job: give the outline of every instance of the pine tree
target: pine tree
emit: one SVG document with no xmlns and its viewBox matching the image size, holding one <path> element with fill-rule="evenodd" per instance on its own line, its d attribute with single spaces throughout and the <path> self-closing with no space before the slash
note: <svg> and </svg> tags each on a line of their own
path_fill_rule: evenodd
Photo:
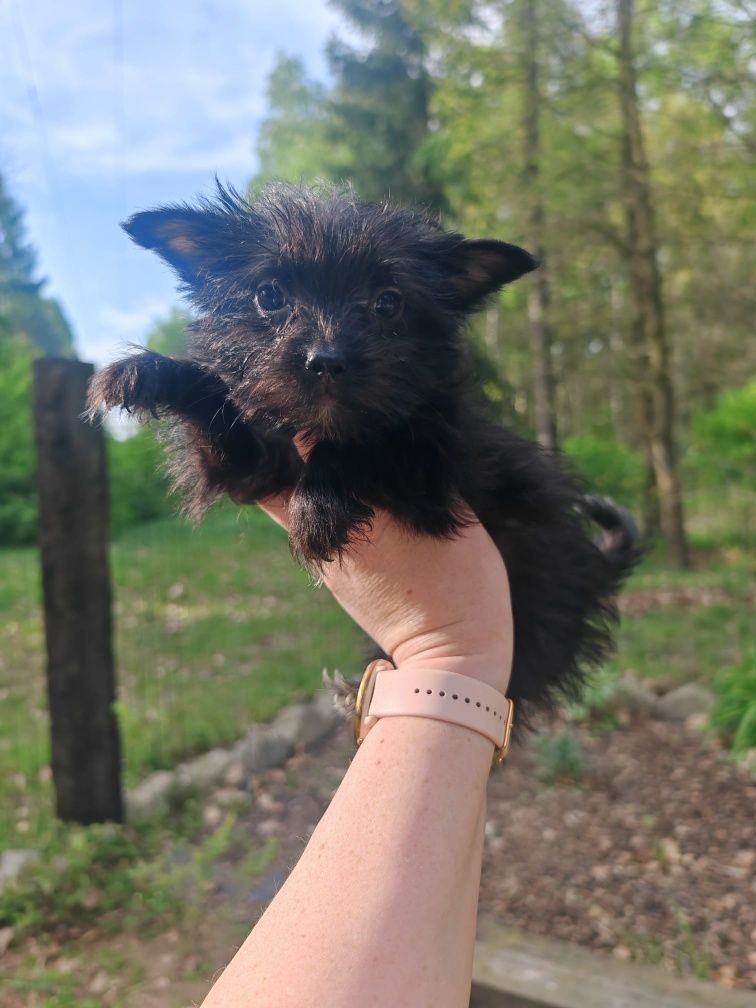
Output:
<svg viewBox="0 0 756 1008">
<path fill-rule="evenodd" d="M 33 349 L 46 355 L 73 356 L 73 339 L 70 327 L 58 302 L 43 296 L 44 280 L 36 279 L 37 263 L 35 250 L 26 240 L 23 212 L 9 192 L 1 174 L 0 177 L 0 317 L 4 319 L 7 330 L 25 338 Z"/>
</svg>

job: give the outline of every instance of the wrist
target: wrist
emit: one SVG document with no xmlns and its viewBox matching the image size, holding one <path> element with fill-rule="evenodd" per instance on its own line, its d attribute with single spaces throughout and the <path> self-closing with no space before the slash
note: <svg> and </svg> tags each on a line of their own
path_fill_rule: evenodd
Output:
<svg viewBox="0 0 756 1008">
<path fill-rule="evenodd" d="M 388 660 L 379 659 L 369 664 L 362 678 L 357 696 L 354 718 L 355 743 L 359 746 L 379 720 L 394 718 L 413 718 L 439 721 L 476 733 L 493 744 L 497 761 L 502 762 L 509 746 L 514 714 L 514 704 L 503 693 L 477 677 L 472 677 L 444 668 L 430 668 L 417 664 L 396 669 Z"/>
<path fill-rule="evenodd" d="M 402 658 L 401 650 L 397 650 L 393 659 L 397 670 L 402 672 L 443 670 L 456 673 L 481 682 L 506 695 L 511 672 L 511 654 L 492 653 L 486 654 L 445 654 L 428 651 Z"/>
</svg>

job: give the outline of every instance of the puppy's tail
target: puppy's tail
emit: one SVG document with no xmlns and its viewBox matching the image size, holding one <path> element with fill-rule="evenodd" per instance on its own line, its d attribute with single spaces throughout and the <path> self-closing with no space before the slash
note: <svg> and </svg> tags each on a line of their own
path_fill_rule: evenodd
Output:
<svg viewBox="0 0 756 1008">
<path fill-rule="evenodd" d="M 581 502 L 581 510 L 600 528 L 600 536 L 597 544 L 605 556 L 616 570 L 620 577 L 629 572 L 641 559 L 642 551 L 638 542 L 638 529 L 630 512 L 607 498 L 593 495 L 585 495 Z"/>
</svg>

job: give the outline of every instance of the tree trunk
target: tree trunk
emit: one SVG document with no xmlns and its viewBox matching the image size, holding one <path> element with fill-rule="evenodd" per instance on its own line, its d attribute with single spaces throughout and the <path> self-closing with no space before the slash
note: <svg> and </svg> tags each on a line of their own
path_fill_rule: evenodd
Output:
<svg viewBox="0 0 756 1008">
<path fill-rule="evenodd" d="M 661 274 L 658 267 L 654 212 L 651 193 L 649 166 L 645 155 L 643 134 L 638 103 L 636 69 L 632 43 L 634 0 L 617 0 L 619 36 L 619 88 L 622 128 L 622 182 L 627 227 L 632 304 L 631 340 L 636 364 L 640 420 L 650 472 L 652 491 L 644 509 L 646 521 L 653 524 L 658 514 L 658 528 L 669 546 L 675 561 L 682 568 L 689 564 L 683 517 L 682 501 L 673 435 L 674 409 L 669 360 L 670 356 L 664 317 Z"/>
<path fill-rule="evenodd" d="M 523 101 L 524 174 L 525 190 L 530 201 L 529 218 L 529 248 L 542 265 L 535 274 L 529 290 L 528 313 L 534 362 L 534 394 L 536 429 L 539 442 L 552 451 L 557 448 L 557 429 L 554 405 L 554 381 L 551 358 L 551 333 L 549 325 L 549 290 L 545 248 L 545 212 L 541 188 L 540 167 L 541 152 L 540 139 L 540 117 L 541 99 L 539 77 L 539 30 L 535 0 L 524 0 L 521 10 L 522 22 L 522 66 L 524 86 Z"/>
</svg>

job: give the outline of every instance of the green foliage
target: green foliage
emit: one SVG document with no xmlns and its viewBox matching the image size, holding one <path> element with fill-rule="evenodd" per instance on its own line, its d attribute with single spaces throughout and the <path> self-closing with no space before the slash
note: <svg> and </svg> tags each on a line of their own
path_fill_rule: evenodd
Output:
<svg viewBox="0 0 756 1008">
<path fill-rule="evenodd" d="M 756 649 L 752 649 L 739 663 L 722 670 L 714 682 L 716 698 L 710 717 L 710 723 L 725 739 L 734 753 L 741 754 L 756 748 Z"/>
<path fill-rule="evenodd" d="M 569 729 L 564 729 L 554 734 L 540 733 L 533 740 L 533 750 L 536 775 L 541 782 L 550 786 L 560 783 L 577 782 L 584 778 L 588 769 L 588 757 L 576 733 Z"/>
<path fill-rule="evenodd" d="M 55 932 L 58 940 L 68 932 L 93 926 L 114 931 L 126 929 L 150 934 L 187 915 L 194 895 L 206 889 L 217 861 L 231 852 L 243 857 L 247 882 L 264 871 L 277 852 L 276 842 L 251 845 L 244 831 L 236 829 L 236 813 L 229 812 L 216 829 L 203 834 L 199 803 L 189 795 L 173 811 L 169 821 L 148 820 L 136 827 L 101 823 L 85 827 L 53 822 L 42 840 L 39 857 L 10 884 L 0 889 L 0 927 L 13 927 L 16 938 L 28 933 Z M 173 857 L 178 844 L 189 856 Z"/>
<path fill-rule="evenodd" d="M 45 282 L 35 279 L 37 265 L 35 250 L 26 240 L 23 212 L 13 199 L 0 174 L 0 319 L 5 319 L 11 332 L 26 339 L 30 346 L 44 355 L 73 356 L 73 340 L 71 330 L 59 304 L 53 299 L 43 297 L 42 292 Z"/>
<path fill-rule="evenodd" d="M 723 478 L 756 490 L 756 379 L 743 387 L 725 392 L 710 411 L 692 417 L 687 464 L 691 474 L 699 484 L 718 486 Z"/>
<path fill-rule="evenodd" d="M 639 456 L 610 439 L 592 435 L 569 437 L 562 446 L 563 451 L 585 482 L 587 488 L 590 492 L 606 496 L 631 509 L 637 506 L 640 500 L 644 476 L 644 466 Z"/>
<path fill-rule="evenodd" d="M 333 82 L 330 89 L 307 78 L 301 60 L 281 55 L 267 81 L 268 113 L 259 130 L 258 149 L 260 168 L 249 186 L 253 193 L 271 179 L 310 183 L 320 180 L 339 182 L 348 180 L 363 198 L 380 201 L 390 194 L 393 200 L 438 209 L 445 205 L 444 192 L 436 177 L 434 162 L 422 154 L 421 147 L 427 133 L 433 82 L 427 68 L 428 49 L 413 6 L 398 0 L 336 0 L 335 5 L 349 24 L 351 37 L 359 37 L 357 48 L 337 36 L 329 42 L 326 54 Z"/>
<path fill-rule="evenodd" d="M 164 472 L 163 454 L 154 432 L 148 428 L 142 428 L 133 436 L 120 442 L 109 437 L 107 444 L 109 473 L 110 531 L 112 536 L 117 536 L 130 526 L 167 516 L 176 508 L 169 495 L 168 480 Z"/>
<path fill-rule="evenodd" d="M 33 353 L 27 341 L 20 337 L 0 338 L 0 545 L 16 545 L 33 542 L 36 531 L 36 495 L 34 483 L 34 458 L 31 377 Z"/>
<path fill-rule="evenodd" d="M 320 179 L 333 178 L 334 146 L 327 134 L 327 120 L 326 91 L 322 85 L 307 78 L 301 60 L 281 55 L 269 76 L 266 89 L 268 112 L 259 130 L 257 147 L 260 168 L 249 186 L 253 194 L 268 182 L 274 180 L 311 184 Z"/>
<path fill-rule="evenodd" d="M 103 915 L 117 911 L 135 928 L 154 928 L 177 918 L 182 906 L 180 871 L 165 866 L 158 858 L 166 839 L 156 830 L 138 832 L 127 827 L 108 824 L 80 827 L 55 824 L 45 844 L 39 860 L 22 872 L 16 882 L 0 890 L 0 926 L 11 926 L 20 934 L 31 931 L 36 933 L 75 926 L 103 925 Z"/>
<path fill-rule="evenodd" d="M 182 310 L 174 308 L 166 319 L 155 324 L 147 338 L 147 347 L 159 353 L 168 356 L 180 356 L 186 351 L 187 337 L 187 327 L 191 320 L 190 314 Z"/>
</svg>

